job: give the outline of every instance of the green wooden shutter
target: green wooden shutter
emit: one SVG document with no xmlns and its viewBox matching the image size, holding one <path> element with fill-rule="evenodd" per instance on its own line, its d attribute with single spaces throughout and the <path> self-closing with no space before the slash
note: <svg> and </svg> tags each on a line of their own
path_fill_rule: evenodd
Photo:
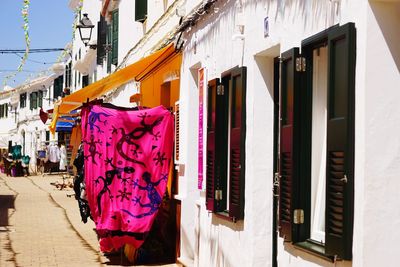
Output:
<svg viewBox="0 0 400 267">
<path fill-rule="evenodd" d="M 0 118 L 3 118 L 4 116 L 4 105 L 2 105 L 4 104 L 0 105 Z"/>
<path fill-rule="evenodd" d="M 36 109 L 37 107 L 37 103 L 38 105 L 37 100 L 37 92 L 33 92 L 32 95 L 32 99 L 33 109 Z"/>
<path fill-rule="evenodd" d="M 113 25 L 109 24 L 107 26 L 107 46 L 108 44 L 111 48 L 112 42 L 112 26 Z M 107 73 L 109 73 L 111 72 L 112 54 L 112 50 L 108 50 L 107 55 Z"/>
<path fill-rule="evenodd" d="M 6 102 L 5 107 L 5 117 L 8 117 L 8 105 Z"/>
<path fill-rule="evenodd" d="M 24 94 L 20 94 L 20 108 L 24 108 Z"/>
<path fill-rule="evenodd" d="M 56 99 L 59 97 L 57 96 L 61 96 L 62 91 L 63 77 L 64 76 L 60 76 L 54 80 L 53 85 L 53 98 Z"/>
<path fill-rule="evenodd" d="M 38 107 L 43 107 L 43 91 L 38 91 Z"/>
<path fill-rule="evenodd" d="M 37 108 L 41 107 L 41 96 L 42 92 L 41 91 L 37 91 L 36 94 L 37 98 L 36 105 Z"/>
<path fill-rule="evenodd" d="M 231 108 L 230 112 L 231 116 L 230 143 L 229 184 L 229 216 L 235 220 L 242 219 L 244 218 L 244 197 L 245 175 L 245 150 L 246 128 L 246 67 L 242 67 L 240 68 L 236 68 L 232 71 L 231 78 L 231 89 L 229 93 L 231 98 Z"/>
<path fill-rule="evenodd" d="M 216 113 L 216 102 L 217 86 L 219 86 L 219 80 L 218 78 L 208 82 L 207 109 L 207 134 L 206 175 L 206 206 L 207 210 L 214 212 L 215 210 L 215 169 L 215 155 L 216 149 L 215 136 L 215 131 L 216 123 L 215 125 Z"/>
<path fill-rule="evenodd" d="M 33 110 L 33 93 L 30 93 L 30 98 L 29 96 L 30 100 L 30 110 Z"/>
<path fill-rule="evenodd" d="M 27 105 L 27 94 L 26 92 L 22 94 L 21 95 L 22 99 L 21 108 L 25 108 Z"/>
<path fill-rule="evenodd" d="M 147 16 L 147 0 L 136 0 L 135 3 L 135 21 L 142 22 L 143 22 L 146 20 Z"/>
<path fill-rule="evenodd" d="M 107 35 L 107 24 L 104 17 L 101 14 L 100 17 L 100 21 L 98 22 L 97 29 L 97 63 L 98 65 L 102 65 L 103 64 L 103 60 L 106 53 L 105 47 Z"/>
<path fill-rule="evenodd" d="M 281 116 L 280 125 L 280 148 L 279 171 L 280 175 L 279 188 L 279 232 L 281 237 L 284 237 L 285 241 L 295 241 L 297 228 L 293 223 L 293 212 L 296 208 L 298 192 L 297 188 L 298 180 L 299 144 L 298 140 L 299 122 L 299 101 L 297 101 L 300 93 L 300 75 L 296 70 L 296 60 L 299 56 L 299 48 L 294 48 L 281 54 L 281 79 L 280 112 Z"/>
<path fill-rule="evenodd" d="M 353 219 L 354 201 L 354 117 L 355 95 L 355 83 L 356 31 L 353 23 L 349 23 L 341 27 L 333 29 L 328 33 L 328 111 L 327 134 L 327 164 L 326 177 L 327 181 L 326 190 L 326 234 L 325 238 L 326 246 L 325 250 L 327 254 L 340 256 L 340 258 L 350 260 L 352 256 Z"/>
<path fill-rule="evenodd" d="M 67 88 L 68 87 L 71 87 L 72 83 L 72 60 L 69 64 L 69 72 L 67 77 L 66 77 L 68 84 Z"/>
<path fill-rule="evenodd" d="M 82 88 L 83 88 L 89 85 L 89 77 L 88 75 L 84 75 L 83 77 L 82 75 Z"/>
<path fill-rule="evenodd" d="M 118 63 L 118 40 L 119 14 L 118 16 L 119 12 L 118 9 L 117 9 L 112 12 L 112 64 L 117 65 Z"/>
</svg>

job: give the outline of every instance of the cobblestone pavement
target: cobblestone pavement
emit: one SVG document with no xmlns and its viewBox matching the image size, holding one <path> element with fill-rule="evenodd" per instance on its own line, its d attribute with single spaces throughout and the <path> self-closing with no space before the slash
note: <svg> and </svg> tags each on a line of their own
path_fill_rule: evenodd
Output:
<svg viewBox="0 0 400 267">
<path fill-rule="evenodd" d="M 14 204 L 15 208 L 5 209 L 1 208 L 4 204 L 0 203 L 0 266 L 86 266 L 96 266 L 109 265 L 118 266 L 119 260 L 110 262 L 110 260 L 102 255 L 99 250 L 93 222 L 89 219 L 87 224 L 82 224 L 77 203 L 74 198 L 72 188 L 58 189 L 50 183 L 67 184 L 73 179 L 63 180 L 61 176 L 55 175 L 46 176 L 10 177 L 0 174 L 0 197 L 15 198 Z M 171 267 L 179 265 L 172 264 L 162 266 Z"/>
<path fill-rule="evenodd" d="M 99 255 L 94 251 L 81 239 L 68 222 L 64 210 L 57 205 L 46 191 L 41 190 L 38 186 L 34 185 L 30 179 L 21 177 L 2 177 L 1 187 L 5 186 L 8 193 L 12 192 L 15 197 L 15 210 L 9 218 L 9 224 L 11 225 L 6 233 L 4 245 L 1 242 L 1 257 L 0 266 L 10 266 L 100 266 Z M 3 259 L 3 252 L 4 248 L 8 251 Z"/>
</svg>

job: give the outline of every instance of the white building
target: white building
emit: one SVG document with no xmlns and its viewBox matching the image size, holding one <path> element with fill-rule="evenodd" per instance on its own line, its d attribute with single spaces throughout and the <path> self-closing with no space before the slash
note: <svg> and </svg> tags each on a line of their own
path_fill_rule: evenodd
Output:
<svg viewBox="0 0 400 267">
<path fill-rule="evenodd" d="M 0 118 L 3 131 L 1 132 L 2 140 L 8 144 L 8 141 L 12 141 L 12 145 L 22 145 L 22 155 L 26 155 L 30 156 L 30 172 L 36 173 L 36 165 L 37 151 L 45 148 L 49 141 L 57 138 L 57 134 L 54 138 L 49 133 L 50 117 L 44 124 L 39 115 L 41 108 L 44 112 L 53 109 L 54 101 L 61 97 L 63 88 L 60 82 L 62 79 L 62 71 L 60 77 L 60 73 L 54 73 L 50 75 L 36 78 L 17 87 L 1 93 L 0 105 L 4 105 L 4 112 L 0 112 Z"/>
<path fill-rule="evenodd" d="M 0 93 L 0 123 L 1 127 L 0 134 L 0 148 L 4 149 L 8 149 L 8 142 L 13 140 L 10 139 L 10 134 L 9 130 L 15 127 L 15 113 L 12 113 L 11 106 L 11 97 L 13 93 L 13 89 L 12 88 L 8 88 L 8 89 L 1 92 Z"/>
<path fill-rule="evenodd" d="M 383 266 L 396 266 L 397 242 L 400 232 L 395 230 L 400 218 L 396 211 L 400 199 L 397 194 L 400 157 L 397 128 L 399 117 L 396 85 L 400 83 L 398 33 L 400 1 L 339 0 L 277 1 L 260 0 L 202 1 L 198 0 L 176 1 L 105 1 L 86 0 L 82 9 L 95 25 L 92 43 L 97 43 L 95 60 L 90 47 L 84 47 L 79 37 L 75 38 L 71 66 L 74 91 L 83 87 L 81 75 L 88 75 L 89 84 L 143 59 L 173 39 L 184 40 L 181 71 L 163 61 L 144 74 L 134 77 L 138 82 L 129 81 L 103 98 L 119 106 L 130 106 L 130 95 L 141 93 L 144 105 L 151 106 L 163 103 L 163 94 L 168 91 L 168 107 L 179 102 L 179 155 L 176 161 L 178 191 L 173 196 L 176 201 L 179 230 L 177 238 L 180 249 L 178 260 L 189 266 L 277 266 Z M 146 4 L 146 10 L 137 8 L 139 2 Z M 71 1 L 70 5 L 73 9 L 80 1 Z M 201 108 L 203 124 L 199 127 Z M 202 87 L 198 81 L 203 73 Z M 106 17 L 101 21 L 100 13 Z"/>
<path fill-rule="evenodd" d="M 396 31 L 399 20 L 400 2 L 396 1 L 218 1 L 204 13 L 202 9 L 197 10 L 199 19 L 183 30 L 185 40 L 181 73 L 181 163 L 186 165 L 186 173 L 181 179 L 187 181 L 187 186 L 182 189 L 182 257 L 192 259 L 194 266 L 273 266 L 275 258 L 279 266 L 397 266 L 397 241 L 400 232 L 396 230 L 400 216 L 396 211 L 400 199 L 396 191 L 400 169 L 397 124 L 392 122 L 399 120 L 397 98 L 400 94 L 394 85 L 400 83 L 398 35 Z M 215 99 L 215 128 L 210 116 L 204 115 L 204 140 L 210 141 L 203 149 L 213 156 L 213 145 L 216 159 L 204 158 L 204 176 L 214 174 L 214 180 L 207 177 L 206 191 L 197 190 L 198 165 L 198 139 L 199 101 L 198 68 L 205 68 L 208 82 L 208 90 Z M 273 183 L 275 171 L 280 177 L 280 197 L 279 216 L 274 211 Z M 279 219 L 280 238 L 274 243 L 274 218 Z M 212 103 L 213 98 L 204 98 L 203 103 Z M 215 86 L 217 77 L 221 86 Z M 278 133 L 279 120 L 282 126 Z"/>
</svg>

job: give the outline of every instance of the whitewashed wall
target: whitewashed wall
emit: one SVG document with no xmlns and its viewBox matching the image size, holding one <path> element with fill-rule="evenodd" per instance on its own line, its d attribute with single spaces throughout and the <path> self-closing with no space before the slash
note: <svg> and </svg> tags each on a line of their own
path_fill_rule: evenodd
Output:
<svg viewBox="0 0 400 267">
<path fill-rule="evenodd" d="M 76 30 L 74 34 L 74 39 L 72 43 L 72 50 L 71 57 L 72 64 L 71 87 L 70 85 L 71 92 L 82 89 L 82 76 L 87 73 L 83 74 L 74 68 L 75 64 L 79 61 L 84 62 L 87 67 L 88 72 L 87 74 L 93 79 L 95 70 L 96 72 L 97 80 L 103 78 L 106 73 L 102 68 L 98 70 L 98 66 L 96 64 L 96 56 L 91 60 L 85 60 L 85 56 L 89 50 L 89 46 L 85 46 L 82 41 L 80 37 L 79 30 Z M 100 19 L 100 14 L 102 6 L 101 1 L 95 0 L 84 0 L 81 12 L 81 18 L 86 13 L 94 26 L 89 44 L 96 43 L 97 37 L 97 23 Z M 77 6 L 72 6 L 73 10 Z M 64 85 L 65 83 L 65 74 L 64 76 Z M 79 2 L 74 3 L 77 5 Z M 78 24 L 79 22 L 79 16 L 78 18 Z"/>
<path fill-rule="evenodd" d="M 355 195 L 353 253 L 353 262 L 337 262 L 335 266 L 396 266 L 398 250 L 400 216 L 398 205 L 400 201 L 398 176 L 400 172 L 399 112 L 398 108 L 400 59 L 398 30 L 399 20 L 399 1 L 335 0 L 293 0 L 289 1 L 243 0 L 242 10 L 237 0 L 218 1 L 217 6 L 183 37 L 187 39 L 181 73 L 181 163 L 186 165 L 186 171 L 179 181 L 179 197 L 182 201 L 181 240 L 181 257 L 198 266 L 272 266 L 272 185 L 273 109 L 272 64 L 274 57 L 295 46 L 299 46 L 302 40 L 337 23 L 355 22 L 357 30 L 356 94 Z M 247 98 L 247 119 L 245 207 L 245 220 L 236 224 L 226 222 L 214 217 L 205 210 L 204 192 L 197 189 L 198 90 L 196 83 L 196 72 L 199 67 L 206 67 L 209 80 L 215 78 L 222 72 L 238 65 L 243 65 L 248 67 Z M 179 18 L 173 14 L 169 14 L 168 19 L 157 27 L 153 28 L 168 7 L 175 4 L 185 5 L 187 13 L 202 1 L 198 0 L 177 1 L 165 0 L 149 1 L 148 19 L 144 25 L 134 21 L 134 1 L 120 0 L 120 16 L 119 63 L 125 55 L 145 35 L 146 41 L 139 44 L 126 63 L 132 63 L 145 56 L 177 25 Z M 278 239 L 278 253 L 279 266 L 333 266 L 335 265 L 286 245 Z M 128 83 L 115 94 L 111 102 L 118 105 L 129 106 L 127 98 L 138 90 L 133 83 Z M 101 7 L 99 1 L 89 0 L 84 2 L 84 10 L 95 23 Z M 263 23 L 265 16 L 269 17 L 269 36 L 264 38 Z M 239 33 L 237 24 L 244 24 L 244 39 L 232 38 Z M 74 43 L 74 54 L 83 46 L 78 35 Z M 107 75 L 105 69 L 97 65 L 98 79 Z M 238 14 L 243 10 L 242 18 Z"/>
<path fill-rule="evenodd" d="M 357 220 L 356 229 L 359 225 L 364 230 L 360 234 L 364 240 L 362 247 L 363 262 L 358 266 L 397 266 L 400 250 L 398 244 L 400 233 L 399 229 L 400 223 L 400 194 L 398 193 L 400 172 L 400 140 L 399 136 L 400 128 L 400 119 L 399 104 L 400 92 L 399 88 L 400 82 L 400 37 L 399 33 L 400 17 L 400 1 L 371 1 L 367 6 L 366 37 L 365 78 L 365 92 L 363 96 L 365 105 L 363 110 L 365 127 L 364 144 L 360 145 L 363 149 L 359 151 L 359 156 L 364 159 L 363 201 L 364 205 L 361 219 Z"/>
<path fill-rule="evenodd" d="M 355 195 L 355 212 L 353 246 L 353 261 L 331 263 L 284 244 L 282 239 L 278 240 L 278 266 L 396 266 L 397 260 L 400 217 L 398 206 L 400 198 L 396 191 L 400 184 L 398 179 L 400 171 L 399 111 L 398 107 L 400 56 L 398 28 L 399 22 L 399 1 L 377 2 L 360 0 L 346 1 L 266 1 L 244 0 L 244 40 L 231 38 L 238 32 L 238 1 L 221 1 L 215 6 L 219 8 L 217 13 L 211 12 L 184 36 L 188 41 L 184 51 L 181 82 L 182 140 L 181 148 L 186 171 L 182 184 L 184 188 L 182 204 L 182 256 L 193 260 L 196 266 L 272 266 L 272 237 L 273 113 L 272 60 L 281 53 L 295 46 L 300 46 L 302 40 L 337 23 L 355 22 L 357 30 L 356 93 Z M 198 90 L 190 68 L 206 67 L 209 79 L 215 78 L 222 72 L 242 63 L 243 55 L 243 65 L 247 67 L 247 128 L 246 153 L 245 220 L 237 225 L 215 218 L 205 210 L 204 192 L 197 191 L 197 143 L 198 125 Z M 269 36 L 264 38 L 263 23 L 265 16 L 269 16 Z M 187 6 L 194 6 L 193 1 L 187 1 Z M 197 247 L 198 237 L 201 241 Z"/>
<path fill-rule="evenodd" d="M 12 140 L 11 137 L 10 130 L 14 128 L 15 128 L 15 116 L 14 109 L 12 113 L 9 108 L 7 118 L 0 118 L 0 139 L 1 137 L 3 142 L 7 142 L 7 147 L 8 145 L 8 140 Z M 12 92 L 1 92 L 0 95 L 0 105 L 2 105 L 6 103 L 10 106 Z"/>
</svg>

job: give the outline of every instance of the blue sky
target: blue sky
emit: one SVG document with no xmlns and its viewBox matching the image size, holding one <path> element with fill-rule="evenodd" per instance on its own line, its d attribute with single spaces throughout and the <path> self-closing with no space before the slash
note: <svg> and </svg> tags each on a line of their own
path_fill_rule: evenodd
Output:
<svg viewBox="0 0 400 267">
<path fill-rule="evenodd" d="M 29 12 L 29 33 L 31 42 L 30 48 L 64 48 L 67 43 L 71 41 L 72 35 L 72 25 L 74 17 L 73 11 L 68 6 L 69 0 L 31 0 Z M 0 49 L 25 49 L 24 31 L 22 27 L 23 21 L 21 11 L 23 0 L 0 0 Z M 13 87 L 22 83 L 31 75 L 36 76 L 39 71 L 49 69 L 52 64 L 42 64 L 55 62 L 61 51 L 48 53 L 34 53 L 30 54 L 22 72 L 19 73 L 13 78 L 8 81 L 8 85 Z M 3 84 L 3 78 L 10 73 L 9 70 L 16 70 L 21 60 L 16 54 L 0 54 L 0 90 L 2 90 Z M 39 63 L 32 61 L 38 61 Z"/>
</svg>

